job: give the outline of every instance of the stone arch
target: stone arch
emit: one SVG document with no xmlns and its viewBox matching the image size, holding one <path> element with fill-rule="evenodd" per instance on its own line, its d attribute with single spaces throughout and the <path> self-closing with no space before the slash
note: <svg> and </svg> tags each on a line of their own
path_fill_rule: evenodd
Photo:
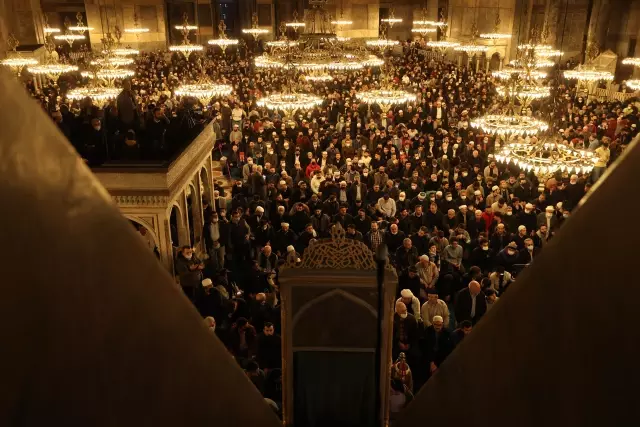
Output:
<svg viewBox="0 0 640 427">
<path fill-rule="evenodd" d="M 186 242 L 182 242 L 180 238 L 181 230 L 185 228 L 183 212 L 178 202 L 174 202 L 169 209 L 168 215 L 169 221 L 169 228 L 170 238 L 172 246 L 176 247 L 188 244 Z"/>
<path fill-rule="evenodd" d="M 123 216 L 133 222 L 145 228 L 150 234 L 157 248 L 159 245 L 159 240 L 158 235 L 151 224 L 149 222 L 142 219 L 134 215 L 128 214 L 124 214 Z"/>
<path fill-rule="evenodd" d="M 342 289 L 334 289 L 325 293 L 320 296 L 309 301 L 300 308 L 293 317 L 292 322 L 292 328 L 295 328 L 296 324 L 304 314 L 307 311 L 314 306 L 328 299 L 339 295 L 365 308 L 375 317 L 377 317 L 377 311 L 370 304 L 348 292 L 347 292 Z"/>
<path fill-rule="evenodd" d="M 200 182 L 203 189 L 202 193 L 202 198 L 206 200 L 211 204 L 210 195 L 214 193 L 212 193 L 212 179 L 210 179 L 210 174 L 207 170 L 207 168 L 203 166 L 200 170 Z"/>
<path fill-rule="evenodd" d="M 186 207 L 185 218 L 189 232 L 189 240 L 192 246 L 196 246 L 196 221 L 202 214 L 198 214 L 197 209 L 201 209 L 200 204 L 197 199 L 200 192 L 196 189 L 198 188 L 196 182 L 190 181 L 185 188 L 185 195 L 184 193 Z"/>
<path fill-rule="evenodd" d="M 501 56 L 499 52 L 495 51 L 490 57 L 489 62 L 489 71 L 493 71 L 498 70 L 500 69 L 501 61 Z"/>
</svg>

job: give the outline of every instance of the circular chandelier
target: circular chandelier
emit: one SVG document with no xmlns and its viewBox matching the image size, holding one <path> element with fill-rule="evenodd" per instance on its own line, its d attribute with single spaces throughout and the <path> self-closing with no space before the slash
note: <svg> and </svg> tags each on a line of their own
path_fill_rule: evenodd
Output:
<svg viewBox="0 0 640 427">
<path fill-rule="evenodd" d="M 184 41 L 179 45 L 173 45 L 169 46 L 169 51 L 174 52 L 180 52 L 187 56 L 193 52 L 204 51 L 204 46 L 196 44 L 191 44 L 189 40 L 189 35 L 190 31 L 198 29 L 198 26 L 190 25 L 188 23 L 188 16 L 185 12 L 183 15 L 183 25 L 176 25 L 173 27 L 181 31 Z"/>
<path fill-rule="evenodd" d="M 100 69 L 96 72 L 96 76 L 104 80 L 111 81 L 119 79 L 123 79 L 134 76 L 135 72 L 131 70 L 126 69 L 110 68 L 103 68 L 105 69 Z"/>
<path fill-rule="evenodd" d="M 113 55 L 122 56 L 137 55 L 139 54 L 139 50 L 130 48 L 117 48 L 112 50 Z"/>
<path fill-rule="evenodd" d="M 289 93 L 277 93 L 258 99 L 256 104 L 260 107 L 264 107 L 271 110 L 282 111 L 285 113 L 285 117 L 290 117 L 298 111 L 305 110 L 310 110 L 318 106 L 322 105 L 323 101 L 320 97 L 310 94 L 294 92 Z"/>
<path fill-rule="evenodd" d="M 552 67 L 556 64 L 552 61 L 544 59 L 537 59 L 534 61 L 523 61 L 519 59 L 515 59 L 511 61 L 510 60 L 509 65 L 515 68 L 525 67 L 526 68 L 545 68 Z"/>
<path fill-rule="evenodd" d="M 258 21 L 258 17 L 256 12 L 255 11 L 252 15 L 251 22 L 252 20 L 251 28 L 247 29 L 242 29 L 243 33 L 251 35 L 256 39 L 261 35 L 268 34 L 269 30 L 265 28 L 259 28 L 258 26 L 259 22 Z"/>
<path fill-rule="evenodd" d="M 489 114 L 470 121 L 471 126 L 479 129 L 488 134 L 494 135 L 498 135 L 507 139 L 511 136 L 524 136 L 535 135 L 548 129 L 548 124 L 540 120 L 527 116 L 512 114 Z"/>
<path fill-rule="evenodd" d="M 525 68 L 512 68 L 506 67 L 501 70 L 491 72 L 493 77 L 505 80 L 511 79 L 514 75 L 521 76 L 528 76 L 535 79 L 543 79 L 547 77 L 547 73 L 543 71 L 537 70 L 533 70 Z"/>
<path fill-rule="evenodd" d="M 507 164 L 512 163 L 521 169 L 527 171 L 533 171 L 538 177 L 546 178 L 558 171 L 572 173 L 588 173 L 592 171 L 598 158 L 593 153 L 587 150 L 578 150 L 561 143 L 554 141 L 549 141 L 541 140 L 530 143 L 518 142 L 512 142 L 504 145 L 494 157 L 498 161 Z"/>
<path fill-rule="evenodd" d="M 436 27 L 443 27 L 447 26 L 447 23 L 443 21 L 423 20 L 414 20 L 412 25 L 426 25 Z"/>
<path fill-rule="evenodd" d="M 380 19 L 380 22 L 386 24 L 391 28 L 392 28 L 394 24 L 403 22 L 402 18 L 396 18 L 395 16 L 395 12 L 394 8 L 391 8 L 389 12 L 389 17 Z"/>
<path fill-rule="evenodd" d="M 137 37 L 139 34 L 146 33 L 150 31 L 150 29 L 145 27 L 141 27 L 139 24 L 139 18 L 136 10 L 134 5 L 134 11 L 133 22 L 134 24 L 132 28 L 125 28 L 124 32 L 127 33 L 136 34 Z"/>
<path fill-rule="evenodd" d="M 240 42 L 236 39 L 218 38 L 220 39 L 212 39 L 208 40 L 208 44 L 211 45 L 215 45 L 220 47 L 224 50 L 228 47 L 236 45 Z"/>
<path fill-rule="evenodd" d="M 439 40 L 441 41 L 431 41 L 427 42 L 427 46 L 437 49 L 444 50 L 446 50 L 450 48 L 454 48 L 460 46 L 460 43 L 456 42 L 449 41 L 443 40 Z"/>
<path fill-rule="evenodd" d="M 455 47 L 454 48 L 455 51 L 460 51 L 464 52 L 468 54 L 473 54 L 487 52 L 488 50 L 488 46 L 479 45 L 475 44 L 468 44 L 464 45 L 459 45 Z"/>
<path fill-rule="evenodd" d="M 362 102 L 369 105 L 378 104 L 385 113 L 391 109 L 395 105 L 400 105 L 409 102 L 414 102 L 416 99 L 416 95 L 403 90 L 388 89 L 382 88 L 384 89 L 374 89 L 357 93 L 356 96 Z"/>
<path fill-rule="evenodd" d="M 304 28 L 306 24 L 303 22 L 298 21 L 298 15 L 297 11 L 293 11 L 293 21 L 284 23 L 285 27 L 292 28 L 296 31 L 301 28 Z"/>
<path fill-rule="evenodd" d="M 631 65 L 640 67 L 640 58 L 636 57 L 629 57 L 622 60 L 622 64 L 627 65 Z"/>
<path fill-rule="evenodd" d="M 230 85 L 224 84 L 216 84 L 205 81 L 196 83 L 181 85 L 174 91 L 175 95 L 183 97 L 192 97 L 198 99 L 205 107 L 213 97 L 222 97 L 230 95 L 233 89 Z"/>
<path fill-rule="evenodd" d="M 500 9 L 498 7 L 496 10 L 496 15 L 494 25 L 494 32 L 487 33 L 483 33 L 479 35 L 480 38 L 494 40 L 502 40 L 509 39 L 513 36 L 508 33 L 502 33 L 499 31 L 501 23 L 500 15 L 499 13 Z"/>
<path fill-rule="evenodd" d="M 372 67 L 379 67 L 383 65 L 384 65 L 384 60 L 374 55 L 370 55 L 363 63 L 365 66 Z"/>
<path fill-rule="evenodd" d="M 332 23 L 330 24 L 339 26 L 352 25 L 353 23 L 353 21 L 349 20 L 340 19 L 338 20 L 334 20 L 330 22 Z"/>
<path fill-rule="evenodd" d="M 50 27 L 47 26 L 43 28 L 44 35 L 45 34 L 60 33 L 61 31 L 61 29 L 60 28 Z"/>
<path fill-rule="evenodd" d="M 103 105 L 109 101 L 115 99 L 121 91 L 119 88 L 111 87 L 104 87 L 98 86 L 96 87 L 75 88 L 67 92 L 66 97 L 71 100 L 82 100 L 86 98 L 90 98 L 94 102 L 99 105 Z"/>
<path fill-rule="evenodd" d="M 635 91 L 636 91 L 640 90 L 640 80 L 636 79 L 633 79 L 625 81 L 625 85 L 631 89 Z"/>
<path fill-rule="evenodd" d="M 399 44 L 399 42 L 395 40 L 381 39 L 377 39 L 375 40 L 367 40 L 366 42 L 367 46 L 382 48 L 391 47 L 395 46 Z"/>
<path fill-rule="evenodd" d="M 72 34 L 61 34 L 63 35 L 58 35 L 54 36 L 54 39 L 59 40 L 68 41 L 66 42 L 72 43 L 77 40 L 84 40 L 85 36 L 84 35 Z"/>
<path fill-rule="evenodd" d="M 515 88 L 507 86 L 500 86 L 496 87 L 496 90 L 499 95 L 507 97 L 511 96 L 515 96 L 521 103 L 528 104 L 533 101 L 550 96 L 550 87 L 543 87 L 530 84 L 523 84 L 521 85 L 517 85 Z"/>
<path fill-rule="evenodd" d="M 92 31 L 95 28 L 82 25 L 77 25 L 75 26 L 71 26 L 67 28 L 71 31 L 82 32 Z"/>
<path fill-rule="evenodd" d="M 137 34 L 146 33 L 150 31 L 149 28 L 143 28 L 136 27 L 132 28 L 128 28 L 123 31 L 126 33 L 130 33 Z"/>
<path fill-rule="evenodd" d="M 275 40 L 277 41 L 272 41 L 266 42 L 266 45 L 270 47 L 282 48 L 295 47 L 299 45 L 299 42 L 295 41 L 287 40 Z"/>
<path fill-rule="evenodd" d="M 36 59 L 23 57 L 17 52 L 17 47 L 19 46 L 19 42 L 17 38 L 11 33 L 8 38 L 7 43 L 8 48 L 12 51 L 12 56 L 0 61 L 0 65 L 1 64 L 10 68 L 16 73 L 20 73 L 25 66 L 31 66 L 39 64 Z"/>
<path fill-rule="evenodd" d="M 553 49 L 553 46 L 545 44 L 529 43 L 524 43 L 526 44 L 521 44 L 516 47 L 520 50 L 533 50 L 537 52 L 542 51 L 548 51 Z"/>
<path fill-rule="evenodd" d="M 186 55 L 190 53 L 195 52 L 203 51 L 204 49 L 205 48 L 201 45 L 187 44 L 184 44 L 180 45 L 173 45 L 169 46 L 169 51 L 176 52 L 180 52 Z"/>
<path fill-rule="evenodd" d="M 111 65 L 116 67 L 130 65 L 134 63 L 134 59 L 120 56 L 106 56 L 103 58 L 97 59 L 90 62 L 93 65 L 103 66 L 107 66 Z"/>
<path fill-rule="evenodd" d="M 481 33 L 478 37 L 485 39 L 498 40 L 509 39 L 513 36 L 511 34 L 503 33 Z"/>
<path fill-rule="evenodd" d="M 45 75 L 53 78 L 69 72 L 77 71 L 78 67 L 73 65 L 57 63 L 49 63 L 47 64 L 35 65 L 31 67 L 28 67 L 28 71 L 33 74 L 40 75 Z"/>
<path fill-rule="evenodd" d="M 434 33 L 438 32 L 436 28 L 424 27 L 416 27 L 418 28 L 413 28 L 412 27 L 411 32 L 423 34 Z"/>
<path fill-rule="evenodd" d="M 175 25 L 174 28 L 178 30 L 193 31 L 198 30 L 198 26 L 194 25 L 189 25 L 185 23 L 186 24 L 180 25 Z"/>
<path fill-rule="evenodd" d="M 592 69 L 583 68 L 581 69 L 567 70 L 563 73 L 565 78 L 570 79 L 576 80 L 584 82 L 609 81 L 613 81 L 614 77 L 611 72 Z"/>
<path fill-rule="evenodd" d="M 542 58 L 559 57 L 563 55 L 564 54 L 562 51 L 553 49 L 544 49 L 536 51 L 537 56 Z"/>
</svg>

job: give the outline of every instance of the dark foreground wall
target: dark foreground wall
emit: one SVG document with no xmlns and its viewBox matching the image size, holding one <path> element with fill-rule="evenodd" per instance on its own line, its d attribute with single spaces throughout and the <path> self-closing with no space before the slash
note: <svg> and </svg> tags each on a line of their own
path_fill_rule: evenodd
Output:
<svg viewBox="0 0 640 427">
<path fill-rule="evenodd" d="M 0 426 L 155 426 L 278 426 L 277 420 L 255 389 L 218 340 L 210 334 L 191 305 L 111 203 L 110 199 L 46 116 L 8 74 L 0 75 L 0 301 Z"/>
</svg>

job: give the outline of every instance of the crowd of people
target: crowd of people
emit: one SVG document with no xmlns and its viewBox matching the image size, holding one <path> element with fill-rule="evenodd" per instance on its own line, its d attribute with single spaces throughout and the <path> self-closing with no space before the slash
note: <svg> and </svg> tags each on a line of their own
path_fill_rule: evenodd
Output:
<svg viewBox="0 0 640 427">
<path fill-rule="evenodd" d="M 280 402 L 280 313 L 277 272 L 283 262 L 298 262 L 315 240 L 329 237 L 332 225 L 341 224 L 348 238 L 360 241 L 375 252 L 380 245 L 386 245 L 399 278 L 393 335 L 393 358 L 404 357 L 413 373 L 412 393 L 418 390 L 477 323 L 517 281 L 518 274 L 538 257 L 549 241 L 553 239 L 589 188 L 624 150 L 638 131 L 639 111 L 633 102 L 599 101 L 581 96 L 554 71 L 553 97 L 529 105 L 522 113 L 548 120 L 553 134 L 571 146 L 595 151 L 598 161 L 592 174 L 558 173 L 541 181 L 536 175 L 495 161 L 494 154 L 505 141 L 472 128 L 470 120 L 499 107 L 503 101 L 496 93 L 496 82 L 490 75 L 448 62 L 427 61 L 419 43 L 406 42 L 403 55 L 388 57 L 393 66 L 393 83 L 417 94 L 415 103 L 395 106 L 388 111 L 358 102 L 356 92 L 379 85 L 379 71 L 369 69 L 338 74 L 333 81 L 303 87 L 324 97 L 324 105 L 291 117 L 256 106 L 257 97 L 281 90 L 288 77 L 277 70 L 252 69 L 251 52 L 223 60 L 209 55 L 204 62 L 206 71 L 234 85 L 234 95 L 199 109 L 216 135 L 216 152 L 233 184 L 229 195 L 218 189 L 213 200 L 204 200 L 204 237 L 207 251 L 197 255 L 190 246 L 181 247 L 175 263 L 181 287 L 267 399 Z M 119 98 L 100 111 L 89 104 L 69 104 L 50 95 L 38 94 L 54 119 L 83 156 L 92 162 L 88 149 L 104 122 L 108 148 L 125 154 L 130 134 L 143 135 L 140 151 L 155 155 L 173 143 L 168 137 L 159 143 L 159 134 L 167 134 L 190 100 L 177 100 L 170 92 L 175 83 L 198 72 L 199 60 L 154 53 L 141 55 L 136 62 L 137 76 L 125 85 Z"/>
</svg>

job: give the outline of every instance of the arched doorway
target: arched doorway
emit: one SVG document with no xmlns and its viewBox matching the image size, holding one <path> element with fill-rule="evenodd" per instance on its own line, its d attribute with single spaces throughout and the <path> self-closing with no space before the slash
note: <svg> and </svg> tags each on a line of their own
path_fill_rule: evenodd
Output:
<svg viewBox="0 0 640 427">
<path fill-rule="evenodd" d="M 146 222 L 138 218 L 128 215 L 124 215 L 130 222 L 136 231 L 141 237 L 146 246 L 158 257 L 160 257 L 159 246 L 159 240 L 157 235 L 151 226 Z"/>
<path fill-rule="evenodd" d="M 203 201 L 211 202 L 210 198 L 212 193 L 211 188 L 211 182 L 208 174 L 206 168 L 202 167 L 200 172 L 201 192 Z"/>
<path fill-rule="evenodd" d="M 174 205 L 171 210 L 169 225 L 170 231 L 171 245 L 175 248 L 181 245 L 188 244 L 185 242 L 181 242 L 179 236 L 179 231 L 182 224 L 182 220 L 181 213 L 177 205 Z"/>
<path fill-rule="evenodd" d="M 490 59 L 489 66 L 489 70 L 492 71 L 499 70 L 500 68 L 501 60 L 500 55 L 498 52 L 494 52 Z"/>
<path fill-rule="evenodd" d="M 197 205 L 195 202 L 195 198 L 197 194 L 194 186 L 191 182 L 185 189 L 186 206 L 187 212 L 186 218 L 188 224 L 187 224 L 189 231 L 189 240 L 191 245 L 194 246 L 196 242 L 195 241 L 195 226 L 193 208 Z"/>
</svg>

